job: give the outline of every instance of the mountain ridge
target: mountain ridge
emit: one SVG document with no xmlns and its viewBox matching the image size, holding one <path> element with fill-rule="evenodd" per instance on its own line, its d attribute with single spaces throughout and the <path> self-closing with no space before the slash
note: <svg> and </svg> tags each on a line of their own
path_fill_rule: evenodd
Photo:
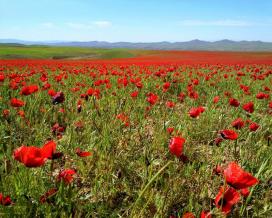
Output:
<svg viewBox="0 0 272 218">
<path fill-rule="evenodd" d="M 188 41 L 182 42 L 170 42 L 166 41 L 156 42 L 129 42 L 121 41 L 117 42 L 97 41 L 63 41 L 59 40 L 43 41 L 29 41 L 14 39 L 0 39 L 0 44 L 6 44 L 29 45 L 41 45 L 50 46 L 73 47 L 79 47 L 102 48 L 109 48 L 107 49 L 116 48 L 138 49 L 155 50 L 192 50 L 215 51 L 272 51 L 272 42 L 254 41 L 248 41 L 244 40 L 240 41 L 235 41 L 227 39 L 216 41 L 207 41 L 196 39 Z"/>
</svg>

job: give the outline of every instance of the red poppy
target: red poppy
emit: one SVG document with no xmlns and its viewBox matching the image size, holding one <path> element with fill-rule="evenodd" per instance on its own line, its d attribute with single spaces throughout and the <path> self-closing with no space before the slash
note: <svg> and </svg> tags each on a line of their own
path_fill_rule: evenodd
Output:
<svg viewBox="0 0 272 218">
<path fill-rule="evenodd" d="M 241 119 L 243 118 L 238 118 L 232 122 L 232 126 L 237 129 L 241 129 L 245 124 L 243 120 Z"/>
<path fill-rule="evenodd" d="M 231 106 L 238 107 L 240 104 L 238 100 L 233 98 L 230 98 L 229 101 L 229 103 Z"/>
<path fill-rule="evenodd" d="M 14 159 L 22 163 L 27 167 L 39 167 L 45 164 L 46 158 L 43 154 L 42 150 L 40 148 L 33 146 L 24 146 L 24 145 L 14 150 L 13 155 Z"/>
<path fill-rule="evenodd" d="M 242 189 L 247 188 L 251 186 L 255 185 L 259 182 L 258 179 L 253 176 L 249 173 L 244 171 L 243 169 L 234 162 L 231 162 L 224 171 L 224 176 L 228 184 L 237 189 Z"/>
<path fill-rule="evenodd" d="M 271 108 L 272 110 L 272 100 L 269 104 L 269 108 Z"/>
<path fill-rule="evenodd" d="M 170 140 L 169 147 L 170 153 L 178 157 L 179 157 L 182 155 L 183 147 L 184 142 L 185 144 L 185 139 L 180 137 L 174 137 Z"/>
<path fill-rule="evenodd" d="M 250 129 L 250 131 L 255 131 L 260 127 L 257 123 L 253 122 L 251 122 L 249 127 Z"/>
<path fill-rule="evenodd" d="M 230 140 L 236 140 L 238 138 L 238 134 L 233 130 L 224 130 L 220 131 L 220 133 L 222 137 L 222 138 Z"/>
<path fill-rule="evenodd" d="M 21 95 L 25 95 L 25 96 L 29 95 L 38 91 L 38 86 L 36 85 L 30 85 L 28 86 L 24 86 L 21 91 L 20 93 Z"/>
<path fill-rule="evenodd" d="M 219 165 L 217 165 L 213 170 L 213 174 L 218 175 L 222 174 L 223 170 L 221 166 Z"/>
<path fill-rule="evenodd" d="M 268 99 L 269 98 L 269 94 L 268 94 L 261 92 L 257 94 L 256 97 L 258 99 Z"/>
<path fill-rule="evenodd" d="M 75 151 L 78 156 L 81 157 L 87 157 L 91 155 L 91 152 L 86 151 L 82 151 L 80 148 L 76 148 L 76 151 Z"/>
<path fill-rule="evenodd" d="M 206 110 L 205 109 L 204 107 L 198 107 L 196 108 L 191 108 L 189 112 L 189 114 L 192 118 L 196 118 L 197 117 Z"/>
<path fill-rule="evenodd" d="M 5 117 L 8 117 L 10 113 L 11 112 L 7 109 L 5 109 L 2 111 L 2 115 Z"/>
<path fill-rule="evenodd" d="M 222 141 L 223 143 L 223 139 L 221 137 L 217 137 L 214 141 L 215 145 L 217 145 L 217 146 L 221 144 Z"/>
<path fill-rule="evenodd" d="M 16 107 L 21 107 L 25 105 L 25 102 L 19 99 L 13 98 L 12 98 L 10 102 L 11 104 L 11 106 Z"/>
<path fill-rule="evenodd" d="M 220 187 L 220 189 L 216 197 L 215 196 L 215 201 L 216 207 L 221 209 L 225 214 L 228 214 L 230 211 L 231 213 L 232 206 L 238 203 L 240 199 L 240 194 L 234 188 L 230 187 Z"/>
<path fill-rule="evenodd" d="M 249 196 L 250 192 L 248 188 L 245 188 L 240 190 L 240 194 L 244 196 L 245 198 Z"/>
<path fill-rule="evenodd" d="M 136 98 L 137 97 L 139 92 L 137 91 L 135 91 L 131 93 L 131 96 L 132 98 Z"/>
<path fill-rule="evenodd" d="M 254 106 L 253 102 L 249 102 L 243 105 L 243 109 L 249 113 L 253 113 L 254 111 Z"/>
<path fill-rule="evenodd" d="M 213 103 L 218 103 L 220 99 L 220 97 L 219 96 L 215 96 L 213 100 Z"/>
<path fill-rule="evenodd" d="M 149 93 L 147 96 L 147 100 L 150 104 L 151 105 L 157 104 L 156 103 L 158 100 L 158 96 L 153 93 Z"/>
<path fill-rule="evenodd" d="M 200 217 L 201 218 L 212 218 L 211 212 L 209 211 L 202 211 Z"/>
<path fill-rule="evenodd" d="M 25 116 L 25 112 L 23 110 L 19 110 L 17 113 L 20 117 L 24 118 Z"/>
<path fill-rule="evenodd" d="M 42 90 L 46 90 L 50 88 L 52 86 L 48 83 L 46 83 L 42 86 Z"/>
<path fill-rule="evenodd" d="M 10 196 L 5 196 L 4 198 L 4 196 L 1 192 L 0 194 L 0 204 L 4 206 L 7 206 L 12 204 L 12 200 L 11 200 Z"/>
<path fill-rule="evenodd" d="M 5 75 L 1 73 L 0 74 L 0 82 L 4 82 L 5 79 Z"/>
<path fill-rule="evenodd" d="M 185 212 L 187 213 L 183 214 L 182 218 L 195 218 L 194 214 L 191 212 Z"/>
<path fill-rule="evenodd" d="M 51 97 L 55 96 L 57 92 L 52 89 L 48 90 L 48 95 L 52 96 Z"/>
<path fill-rule="evenodd" d="M 174 108 L 175 104 L 175 103 L 171 101 L 167 101 L 166 103 L 166 107 L 170 108 Z"/>
<path fill-rule="evenodd" d="M 59 174 L 58 177 L 58 181 L 65 181 L 63 182 L 67 185 L 71 183 L 73 181 L 74 177 L 74 175 L 77 173 L 72 169 L 64 169 L 66 170 L 62 170 Z"/>
<path fill-rule="evenodd" d="M 171 134 L 173 133 L 174 129 L 173 127 L 168 127 L 167 130 L 168 133 Z"/>
<path fill-rule="evenodd" d="M 165 82 L 163 85 L 163 89 L 165 90 L 169 89 L 170 85 L 171 85 L 170 82 Z"/>
<path fill-rule="evenodd" d="M 186 94 L 182 92 L 178 95 L 178 98 L 181 103 L 182 102 L 183 102 L 186 96 Z"/>
<path fill-rule="evenodd" d="M 56 143 L 54 141 L 50 141 L 46 143 L 41 149 L 45 158 L 52 159 L 54 154 L 56 151 Z"/>
</svg>

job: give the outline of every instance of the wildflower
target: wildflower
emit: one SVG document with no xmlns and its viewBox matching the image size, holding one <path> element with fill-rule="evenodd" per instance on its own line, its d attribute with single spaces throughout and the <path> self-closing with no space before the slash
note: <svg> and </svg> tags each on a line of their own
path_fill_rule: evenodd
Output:
<svg viewBox="0 0 272 218">
<path fill-rule="evenodd" d="M 221 131 L 220 132 L 220 133 L 223 139 L 234 140 L 236 140 L 238 138 L 238 134 L 233 130 L 223 130 Z"/>
<path fill-rule="evenodd" d="M 25 105 L 25 102 L 19 99 L 13 98 L 12 98 L 10 102 L 11 104 L 11 106 L 16 107 L 21 107 Z"/>
<path fill-rule="evenodd" d="M 184 142 L 185 144 L 185 139 L 180 137 L 174 137 L 170 140 L 169 147 L 170 153 L 178 157 L 179 157 L 182 155 L 183 147 Z"/>
<path fill-rule="evenodd" d="M 239 166 L 234 162 L 231 162 L 224 171 L 224 176 L 228 184 L 237 189 L 242 189 L 247 188 L 256 184 L 259 182 L 258 179 L 251 175 L 250 173 L 246 172 Z"/>
<path fill-rule="evenodd" d="M 216 197 L 215 196 L 215 201 L 216 207 L 221 209 L 225 214 L 227 214 L 232 211 L 231 210 L 233 206 L 234 205 L 238 203 L 240 199 L 240 194 L 234 188 L 230 187 L 220 187 L 220 189 Z"/>
</svg>

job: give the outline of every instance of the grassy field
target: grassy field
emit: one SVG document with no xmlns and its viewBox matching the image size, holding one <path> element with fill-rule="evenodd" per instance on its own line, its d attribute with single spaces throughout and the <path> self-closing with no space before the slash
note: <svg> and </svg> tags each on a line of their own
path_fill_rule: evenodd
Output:
<svg viewBox="0 0 272 218">
<path fill-rule="evenodd" d="M 271 94 L 271 65 L 197 65 L 138 64 L 93 64 L 93 62 L 38 60 L 34 63 L 29 60 L 17 60 L 15 65 L 10 61 L 0 61 L 0 217 L 110 217 L 160 218 L 199 217 L 204 211 L 213 215 L 200 218 L 221 217 L 272 217 L 271 194 L 272 169 L 271 124 L 272 107 Z M 228 166 L 233 162 L 240 166 L 246 173 L 236 169 L 232 172 Z M 50 145 L 56 145 L 49 153 L 45 149 L 50 139 Z M 234 137 L 225 133 L 231 130 L 235 132 Z M 222 193 L 222 187 L 232 191 Z M 226 179 L 230 170 L 232 178 Z"/>
<path fill-rule="evenodd" d="M 150 53 L 150 51 L 141 51 L 125 49 L 107 49 L 93 48 L 71 47 L 60 47 L 38 46 L 28 46 L 20 45 L 2 44 L 0 47 L 0 59 L 87 59 L 85 58 L 92 59 L 101 59 L 124 58 L 129 58 L 137 56 L 143 54 Z"/>
</svg>

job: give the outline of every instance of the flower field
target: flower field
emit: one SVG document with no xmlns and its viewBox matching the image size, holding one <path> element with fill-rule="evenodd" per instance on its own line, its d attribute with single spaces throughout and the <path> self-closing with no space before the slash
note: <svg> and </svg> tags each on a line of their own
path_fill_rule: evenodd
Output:
<svg viewBox="0 0 272 218">
<path fill-rule="evenodd" d="M 7 217 L 176 217 L 272 217 L 272 98 L 272 60 L 269 54 L 260 54 L 254 59 L 254 54 L 208 53 L 193 53 L 164 52 L 160 55 L 134 58 L 107 60 L 0 60 L 0 216 Z M 190 62 L 191 55 L 196 57 Z"/>
</svg>

